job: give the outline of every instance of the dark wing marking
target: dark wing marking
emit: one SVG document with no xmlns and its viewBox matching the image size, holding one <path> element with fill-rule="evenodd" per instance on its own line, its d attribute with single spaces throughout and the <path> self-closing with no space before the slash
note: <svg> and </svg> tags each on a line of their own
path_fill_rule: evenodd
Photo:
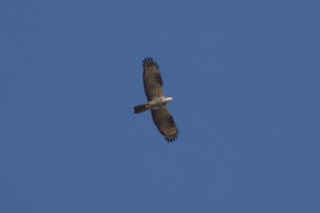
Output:
<svg viewBox="0 0 320 213">
<path fill-rule="evenodd" d="M 152 116 L 154 122 L 161 134 L 163 134 L 168 142 L 170 142 L 174 141 L 177 137 L 178 133 L 179 133 L 174 121 L 167 108 L 168 107 L 164 107 L 160 109 L 153 109 L 151 110 Z"/>
<path fill-rule="evenodd" d="M 145 93 L 147 97 L 147 100 L 150 101 L 154 99 L 155 97 L 159 97 L 163 96 L 162 87 L 162 81 L 160 72 L 158 66 L 156 62 L 154 62 L 152 58 L 145 58 L 143 61 L 143 78 Z"/>
</svg>

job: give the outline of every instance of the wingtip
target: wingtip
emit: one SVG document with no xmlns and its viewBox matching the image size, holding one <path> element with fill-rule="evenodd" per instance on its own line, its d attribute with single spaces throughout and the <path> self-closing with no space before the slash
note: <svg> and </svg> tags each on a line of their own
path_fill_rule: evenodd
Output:
<svg viewBox="0 0 320 213">
<path fill-rule="evenodd" d="M 145 66 L 147 64 L 156 64 L 154 61 L 152 57 L 146 57 L 141 61 L 143 62 L 143 66 Z"/>
<path fill-rule="evenodd" d="M 143 60 L 143 62 L 148 61 L 153 61 L 152 57 L 145 57 Z"/>
<path fill-rule="evenodd" d="M 173 138 L 164 138 L 166 139 L 168 143 L 170 143 L 174 142 L 177 138 L 177 137 Z"/>
</svg>

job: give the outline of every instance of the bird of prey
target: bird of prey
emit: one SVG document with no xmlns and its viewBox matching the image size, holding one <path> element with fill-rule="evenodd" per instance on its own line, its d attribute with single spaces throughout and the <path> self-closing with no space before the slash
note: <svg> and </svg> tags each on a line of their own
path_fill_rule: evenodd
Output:
<svg viewBox="0 0 320 213">
<path fill-rule="evenodd" d="M 163 84 L 159 68 L 157 63 L 151 58 L 146 57 L 143 61 L 143 78 L 144 88 L 148 103 L 140 105 L 134 107 L 134 113 L 139 113 L 143 112 L 147 110 L 151 110 L 152 118 L 159 131 L 165 138 L 168 142 L 172 142 L 176 139 L 178 134 L 178 130 L 173 119 L 168 110 L 166 105 L 174 98 L 170 97 L 164 98 L 162 88 Z"/>
</svg>

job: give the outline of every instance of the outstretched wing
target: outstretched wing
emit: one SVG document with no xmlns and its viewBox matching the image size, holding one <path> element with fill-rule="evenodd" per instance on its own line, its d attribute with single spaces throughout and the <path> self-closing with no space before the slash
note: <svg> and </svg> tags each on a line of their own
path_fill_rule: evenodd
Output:
<svg viewBox="0 0 320 213">
<path fill-rule="evenodd" d="M 144 87 L 148 102 L 154 99 L 155 97 L 159 97 L 163 96 L 162 87 L 162 81 L 160 72 L 158 66 L 156 62 L 154 62 L 152 58 L 145 58 L 143 61 L 143 75 Z"/>
<path fill-rule="evenodd" d="M 167 108 L 168 107 L 162 107 L 164 108 L 157 109 L 153 109 L 151 110 L 152 116 L 154 122 L 161 134 L 163 134 L 168 142 L 170 142 L 174 141 L 177 137 L 178 133 L 179 133 L 174 121 Z"/>
</svg>

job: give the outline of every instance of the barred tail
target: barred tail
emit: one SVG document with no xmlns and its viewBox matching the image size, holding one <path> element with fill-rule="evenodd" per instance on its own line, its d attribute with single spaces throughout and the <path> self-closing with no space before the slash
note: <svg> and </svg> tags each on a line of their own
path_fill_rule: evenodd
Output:
<svg viewBox="0 0 320 213">
<path fill-rule="evenodd" d="M 144 105 L 139 105 L 134 107 L 134 113 L 140 113 L 145 111 L 148 110 L 147 105 L 148 104 L 142 104 Z"/>
</svg>

